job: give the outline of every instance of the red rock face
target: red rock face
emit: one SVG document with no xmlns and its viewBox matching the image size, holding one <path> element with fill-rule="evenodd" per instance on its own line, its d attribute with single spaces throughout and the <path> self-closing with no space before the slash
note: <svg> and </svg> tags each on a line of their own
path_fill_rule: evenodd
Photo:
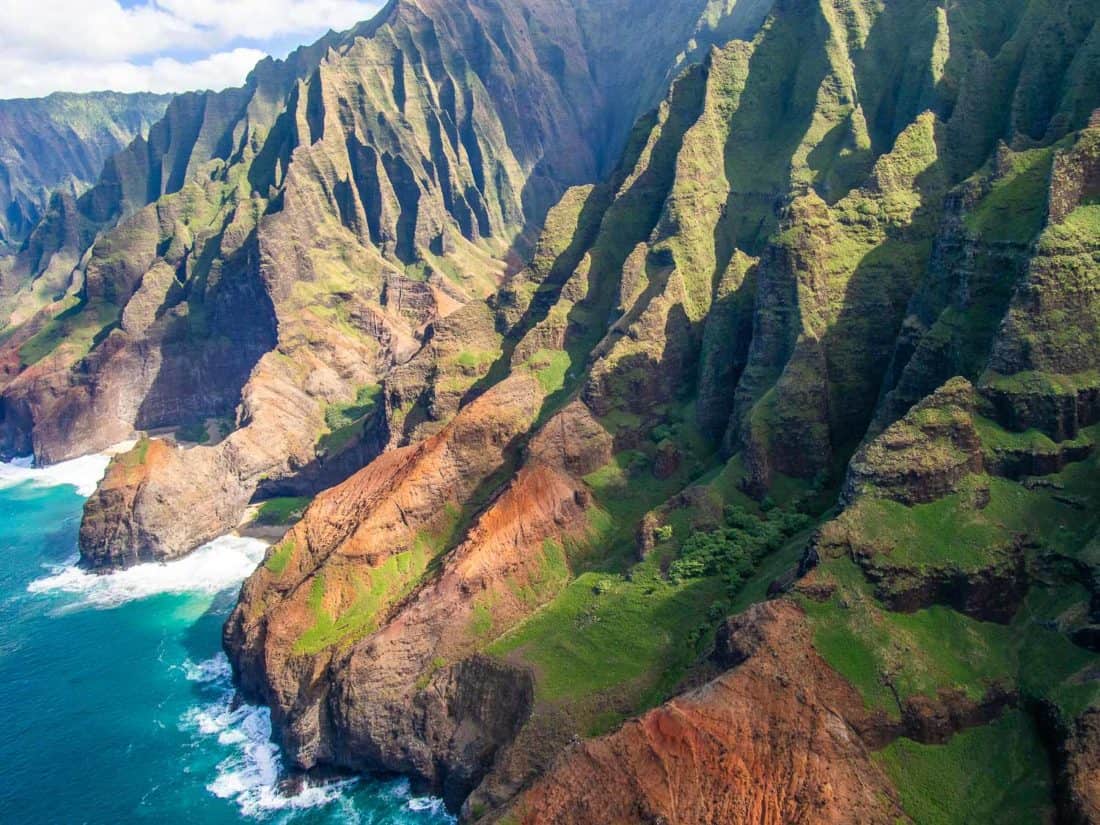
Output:
<svg viewBox="0 0 1100 825">
<path fill-rule="evenodd" d="M 727 659 L 747 658 L 705 686 L 661 706 L 609 736 L 577 745 L 514 806 L 522 825 L 662 823 L 719 823 L 760 825 L 894 823 L 908 821 L 887 778 L 876 767 L 855 728 L 865 712 L 859 694 L 814 653 L 803 612 L 790 602 L 775 602 L 755 607 L 729 625 L 723 648 Z"/>
<path fill-rule="evenodd" d="M 475 654 L 488 636 L 502 632 L 554 596 L 562 582 L 547 572 L 546 542 L 579 535 L 587 528 L 585 490 L 564 468 L 592 459 L 559 450 L 549 438 L 506 483 L 492 491 L 495 475 L 506 464 L 514 439 L 531 426 L 541 398 L 535 379 L 518 374 L 467 406 L 448 427 L 418 446 L 390 451 L 340 486 L 319 497 L 287 539 L 293 546 L 285 565 L 262 566 L 243 587 L 241 603 L 226 626 L 226 643 L 246 693 L 272 705 L 291 756 L 304 766 L 333 764 L 355 769 L 400 771 L 422 777 L 457 807 L 492 767 L 498 750 L 511 742 L 529 710 L 533 690 L 529 673 Z M 442 529 L 455 505 L 476 498 L 478 487 L 489 500 L 433 574 L 388 586 L 369 624 L 316 650 L 299 644 L 317 620 L 315 582 L 323 582 L 320 608 L 339 620 L 350 614 L 363 587 L 383 586 L 380 570 L 389 558 Z M 491 626 L 480 626 L 478 615 L 490 616 Z"/>
</svg>

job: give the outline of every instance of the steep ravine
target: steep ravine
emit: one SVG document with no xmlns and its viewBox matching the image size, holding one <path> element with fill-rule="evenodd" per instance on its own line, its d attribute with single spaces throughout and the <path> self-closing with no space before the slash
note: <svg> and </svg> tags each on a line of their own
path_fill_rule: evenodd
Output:
<svg viewBox="0 0 1100 825">
<path fill-rule="evenodd" d="M 47 211 L 52 192 L 62 198 L 76 198 L 97 181 L 106 160 L 140 136 L 144 137 L 154 123 L 161 119 L 171 95 L 106 93 L 83 94 L 58 93 L 42 99 L 7 100 L 0 102 L 0 257 L 16 252 Z M 8 285 L 0 265 L 0 287 Z"/>
</svg>

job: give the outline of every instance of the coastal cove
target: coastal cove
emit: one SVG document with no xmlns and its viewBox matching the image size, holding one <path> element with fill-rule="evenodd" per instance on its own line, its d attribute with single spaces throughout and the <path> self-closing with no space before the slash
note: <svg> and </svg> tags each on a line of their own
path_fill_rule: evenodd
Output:
<svg viewBox="0 0 1100 825">
<path fill-rule="evenodd" d="M 75 567 L 77 537 L 83 501 L 104 471 L 106 458 L 91 457 L 40 470 L 31 469 L 28 462 L 0 465 L 0 551 L 6 562 L 0 569 L 0 680 L 6 686 L 0 705 L 0 807 L 8 821 L 110 823 L 121 821 L 282 822 L 307 823 L 345 822 L 375 825 L 441 825 L 452 821 L 438 800 L 413 796 L 406 781 L 366 779 L 288 786 L 278 747 L 271 742 L 268 710 L 236 702 L 228 662 L 220 650 L 221 625 L 236 599 L 240 583 L 263 558 L 264 543 L 227 535 L 177 563 L 139 566 L 113 575 L 93 576 Z"/>
</svg>

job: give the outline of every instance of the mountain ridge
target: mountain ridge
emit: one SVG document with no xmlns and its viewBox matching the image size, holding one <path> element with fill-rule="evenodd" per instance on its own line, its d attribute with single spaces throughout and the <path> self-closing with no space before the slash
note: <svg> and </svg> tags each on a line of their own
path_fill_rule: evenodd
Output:
<svg viewBox="0 0 1100 825">
<path fill-rule="evenodd" d="M 0 101 L 0 160 L 4 184 L 0 196 L 3 212 L 0 218 L 0 251 L 15 252 L 48 209 L 50 193 L 62 187 L 73 198 L 94 183 L 108 157 L 123 148 L 134 138 L 145 133 L 162 114 L 171 95 L 102 93 L 84 94 L 57 93 L 41 99 L 16 99 Z"/>
<path fill-rule="evenodd" d="M 282 745 L 300 769 L 345 769 L 410 774 L 469 822 L 845 821 L 857 804 L 872 822 L 1097 821 L 1097 198 L 1099 198 L 1100 33 L 1091 3 L 778 0 L 775 4 L 701 3 L 654 36 L 683 40 L 682 30 L 704 33 L 651 68 L 654 89 L 670 76 L 656 109 L 635 112 L 613 168 L 604 168 L 612 142 L 584 143 L 592 124 L 616 129 L 620 111 L 643 110 L 649 81 L 621 108 L 605 108 L 621 54 L 569 76 L 570 58 L 619 31 L 598 15 L 607 5 L 395 3 L 343 49 L 319 49 L 317 69 L 289 83 L 263 134 L 239 132 L 237 155 L 214 159 L 176 190 L 99 235 L 83 267 L 76 315 L 38 315 L 0 341 L 6 365 L 0 433 L 8 451 L 30 446 L 43 459 L 153 429 L 116 460 L 87 508 L 81 532 L 83 564 L 98 570 L 175 557 L 239 522 L 249 503 L 304 511 L 245 584 L 225 629 L 225 645 L 243 694 L 270 706 Z"/>
<path fill-rule="evenodd" d="M 540 379 L 545 407 L 510 480 L 475 511 L 466 539 L 440 545 L 438 573 L 427 563 L 414 586 L 386 571 L 407 552 L 384 542 L 316 554 L 314 524 L 328 505 L 325 495 L 249 583 L 227 630 L 227 644 L 249 694 L 273 705 L 289 748 L 305 766 L 330 763 L 413 771 L 450 796 L 446 770 L 468 771 L 459 754 L 483 751 L 491 770 L 461 809 L 469 819 L 546 822 L 568 809 L 570 821 L 604 821 L 607 810 L 568 793 L 557 815 L 522 791 L 563 754 L 578 755 L 568 741 L 609 706 L 626 717 L 646 707 L 644 675 L 616 657 L 615 644 L 633 651 L 634 637 L 615 635 L 623 610 L 665 609 L 672 617 L 654 627 L 685 645 L 701 616 L 678 600 L 722 604 L 713 576 L 724 572 L 724 556 L 670 565 L 703 572 L 680 579 L 663 571 L 676 554 L 709 547 L 683 530 L 714 531 L 736 553 L 751 522 L 738 515 L 731 539 L 721 526 L 724 501 L 750 507 L 742 493 L 820 515 L 864 429 L 892 424 L 885 402 L 892 359 L 933 391 L 964 364 L 977 381 L 997 328 L 974 322 L 944 342 L 940 326 L 957 312 L 1007 311 L 1015 282 L 998 281 L 988 299 L 977 289 L 1000 274 L 980 259 L 968 292 L 939 307 L 916 340 L 960 353 L 945 361 L 896 342 L 911 309 L 937 293 L 920 289 L 923 278 L 942 279 L 948 232 L 959 232 L 951 210 L 962 208 L 964 230 L 1007 252 L 997 212 L 1006 186 L 1029 186 L 1040 207 L 1022 227 L 1032 238 L 1044 225 L 1046 191 L 1062 184 L 1028 177 L 1030 149 L 997 149 L 1000 111 L 984 131 L 953 127 L 986 106 L 966 72 L 986 70 L 977 51 L 965 58 L 955 100 L 914 95 L 888 150 L 878 154 L 862 123 L 881 119 L 861 110 L 844 51 L 874 26 L 849 30 L 830 3 L 816 16 L 793 4 L 780 4 L 753 46 L 735 43 L 680 80 L 654 117 L 645 122 L 608 190 L 574 190 L 552 214 L 533 265 L 511 278 L 498 305 L 514 340 L 502 358 L 514 380 L 528 370 Z M 1009 621 L 985 602 L 1007 582 L 1020 593 L 1027 545 L 1016 546 L 1003 579 L 1000 544 L 990 545 L 990 568 L 865 567 L 867 580 L 884 583 L 872 598 L 897 611 L 928 610 L 943 602 L 986 620 Z M 461 693 L 483 653 L 511 667 L 514 681 L 536 673 L 535 700 L 513 743 L 455 740 L 456 731 L 479 727 Z M 958 703 L 952 678 L 932 677 L 930 695 L 916 690 L 898 712 L 924 714 L 902 740 L 923 742 L 921 730 L 939 716 L 979 719 L 980 733 L 947 727 L 929 741 L 941 749 L 1002 725 L 1013 735 L 1033 723 L 1013 710 L 1020 696 L 977 678 L 963 690 L 990 697 L 987 711 Z M 957 469 L 928 468 L 936 483 L 905 500 L 914 507 L 944 507 L 981 467 L 923 442 L 887 427 L 890 444 L 857 486 L 886 488 L 898 462 L 900 488 L 916 487 L 921 450 Z M 675 489 L 701 472 L 694 412 L 679 409 L 705 338 L 741 347 L 741 366 L 703 373 L 723 382 L 706 395 L 722 407 L 707 415 L 734 458 L 714 481 Z M 809 129 L 780 145 L 769 131 L 737 126 L 770 115 L 768 85 L 797 89 L 801 73 Z M 440 701 L 452 716 L 429 715 L 396 741 L 433 755 L 409 761 L 389 749 L 385 708 Z M 585 694 L 586 671 L 573 671 L 575 683 L 552 682 L 546 669 L 566 666 L 574 656 L 594 668 L 624 668 L 644 685 Z M 832 44 L 820 57 L 756 77 L 739 67 L 785 61 L 799 39 Z M 600 617 L 613 624 L 596 660 L 586 659 L 562 636 L 581 626 L 591 635 Z M 761 178 L 770 173 L 773 191 L 791 191 L 777 215 L 752 211 Z M 752 166 L 728 166 L 732 187 L 712 174 L 715 146 L 753 158 Z M 835 619 L 831 607 L 809 613 L 828 666 L 853 677 L 819 636 Z M 639 797 L 627 793 L 615 813 L 628 822 L 675 815 L 671 808 L 634 809 Z M 763 165 L 757 134 L 804 161 Z M 1040 40 L 1061 22 L 1025 16 L 1019 37 Z M 883 758 L 909 746 L 879 738 L 871 747 L 876 776 Z M 814 544 L 773 585 L 814 569 Z M 1085 151 L 1092 137 L 1085 131 L 1058 144 L 1069 169 L 1072 144 Z M 1023 100 L 1029 79 L 1016 71 L 1014 57 L 1005 69 L 1019 78 L 1004 94 Z M 734 555 L 736 594 L 756 563 Z M 766 546 L 801 551 L 806 544 L 781 531 Z M 795 587 L 832 606 L 836 584 L 817 593 L 808 581 Z M 656 668 L 677 655 L 659 644 L 644 660 Z M 713 273 L 729 311 L 709 312 Z M 929 400 L 927 438 L 939 438 L 937 401 Z M 518 522 L 502 541 L 478 524 Z M 307 645 L 312 626 L 329 628 L 321 652 Z M 997 167 L 983 172 L 974 145 L 999 156 Z M 473 706 L 496 708 L 501 698 L 488 687 Z M 539 488 L 553 492 L 553 505 L 533 505 Z M 469 407 L 460 409 L 453 426 L 472 426 Z M 939 29 L 930 25 L 925 48 L 935 53 Z M 320 666 L 325 675 L 304 685 L 296 680 Z M 895 27 L 883 36 L 904 42 L 907 31 Z M 369 519 L 372 497 L 365 492 L 360 505 Z M 380 687 L 357 687 L 368 672 Z M 708 233 L 728 217 L 742 223 Z M 923 107 L 934 102 L 948 121 Z M 642 497 L 631 507 L 616 496 Z M 1022 239 L 1015 254 L 1032 255 Z M 556 512 L 550 523 L 532 513 Z M 607 782 L 623 764 L 611 762 Z M 751 340 L 730 340 L 739 329 Z"/>
</svg>

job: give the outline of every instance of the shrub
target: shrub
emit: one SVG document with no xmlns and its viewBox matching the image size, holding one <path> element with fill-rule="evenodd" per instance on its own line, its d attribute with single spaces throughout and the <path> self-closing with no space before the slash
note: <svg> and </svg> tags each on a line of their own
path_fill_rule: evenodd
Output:
<svg viewBox="0 0 1100 825">
<path fill-rule="evenodd" d="M 709 532 L 692 534 L 682 546 L 680 557 L 671 564 L 669 574 L 673 581 L 714 576 L 721 576 L 732 590 L 736 590 L 752 573 L 762 558 L 780 547 L 785 541 L 808 526 L 811 520 L 803 514 L 786 511 L 775 511 L 766 519 L 758 518 L 740 507 L 730 506 L 725 509 L 725 525 Z"/>
<path fill-rule="evenodd" d="M 201 420 L 190 423 L 178 429 L 176 436 L 178 440 L 185 442 L 200 444 L 206 444 L 210 439 L 206 422 Z"/>
</svg>

